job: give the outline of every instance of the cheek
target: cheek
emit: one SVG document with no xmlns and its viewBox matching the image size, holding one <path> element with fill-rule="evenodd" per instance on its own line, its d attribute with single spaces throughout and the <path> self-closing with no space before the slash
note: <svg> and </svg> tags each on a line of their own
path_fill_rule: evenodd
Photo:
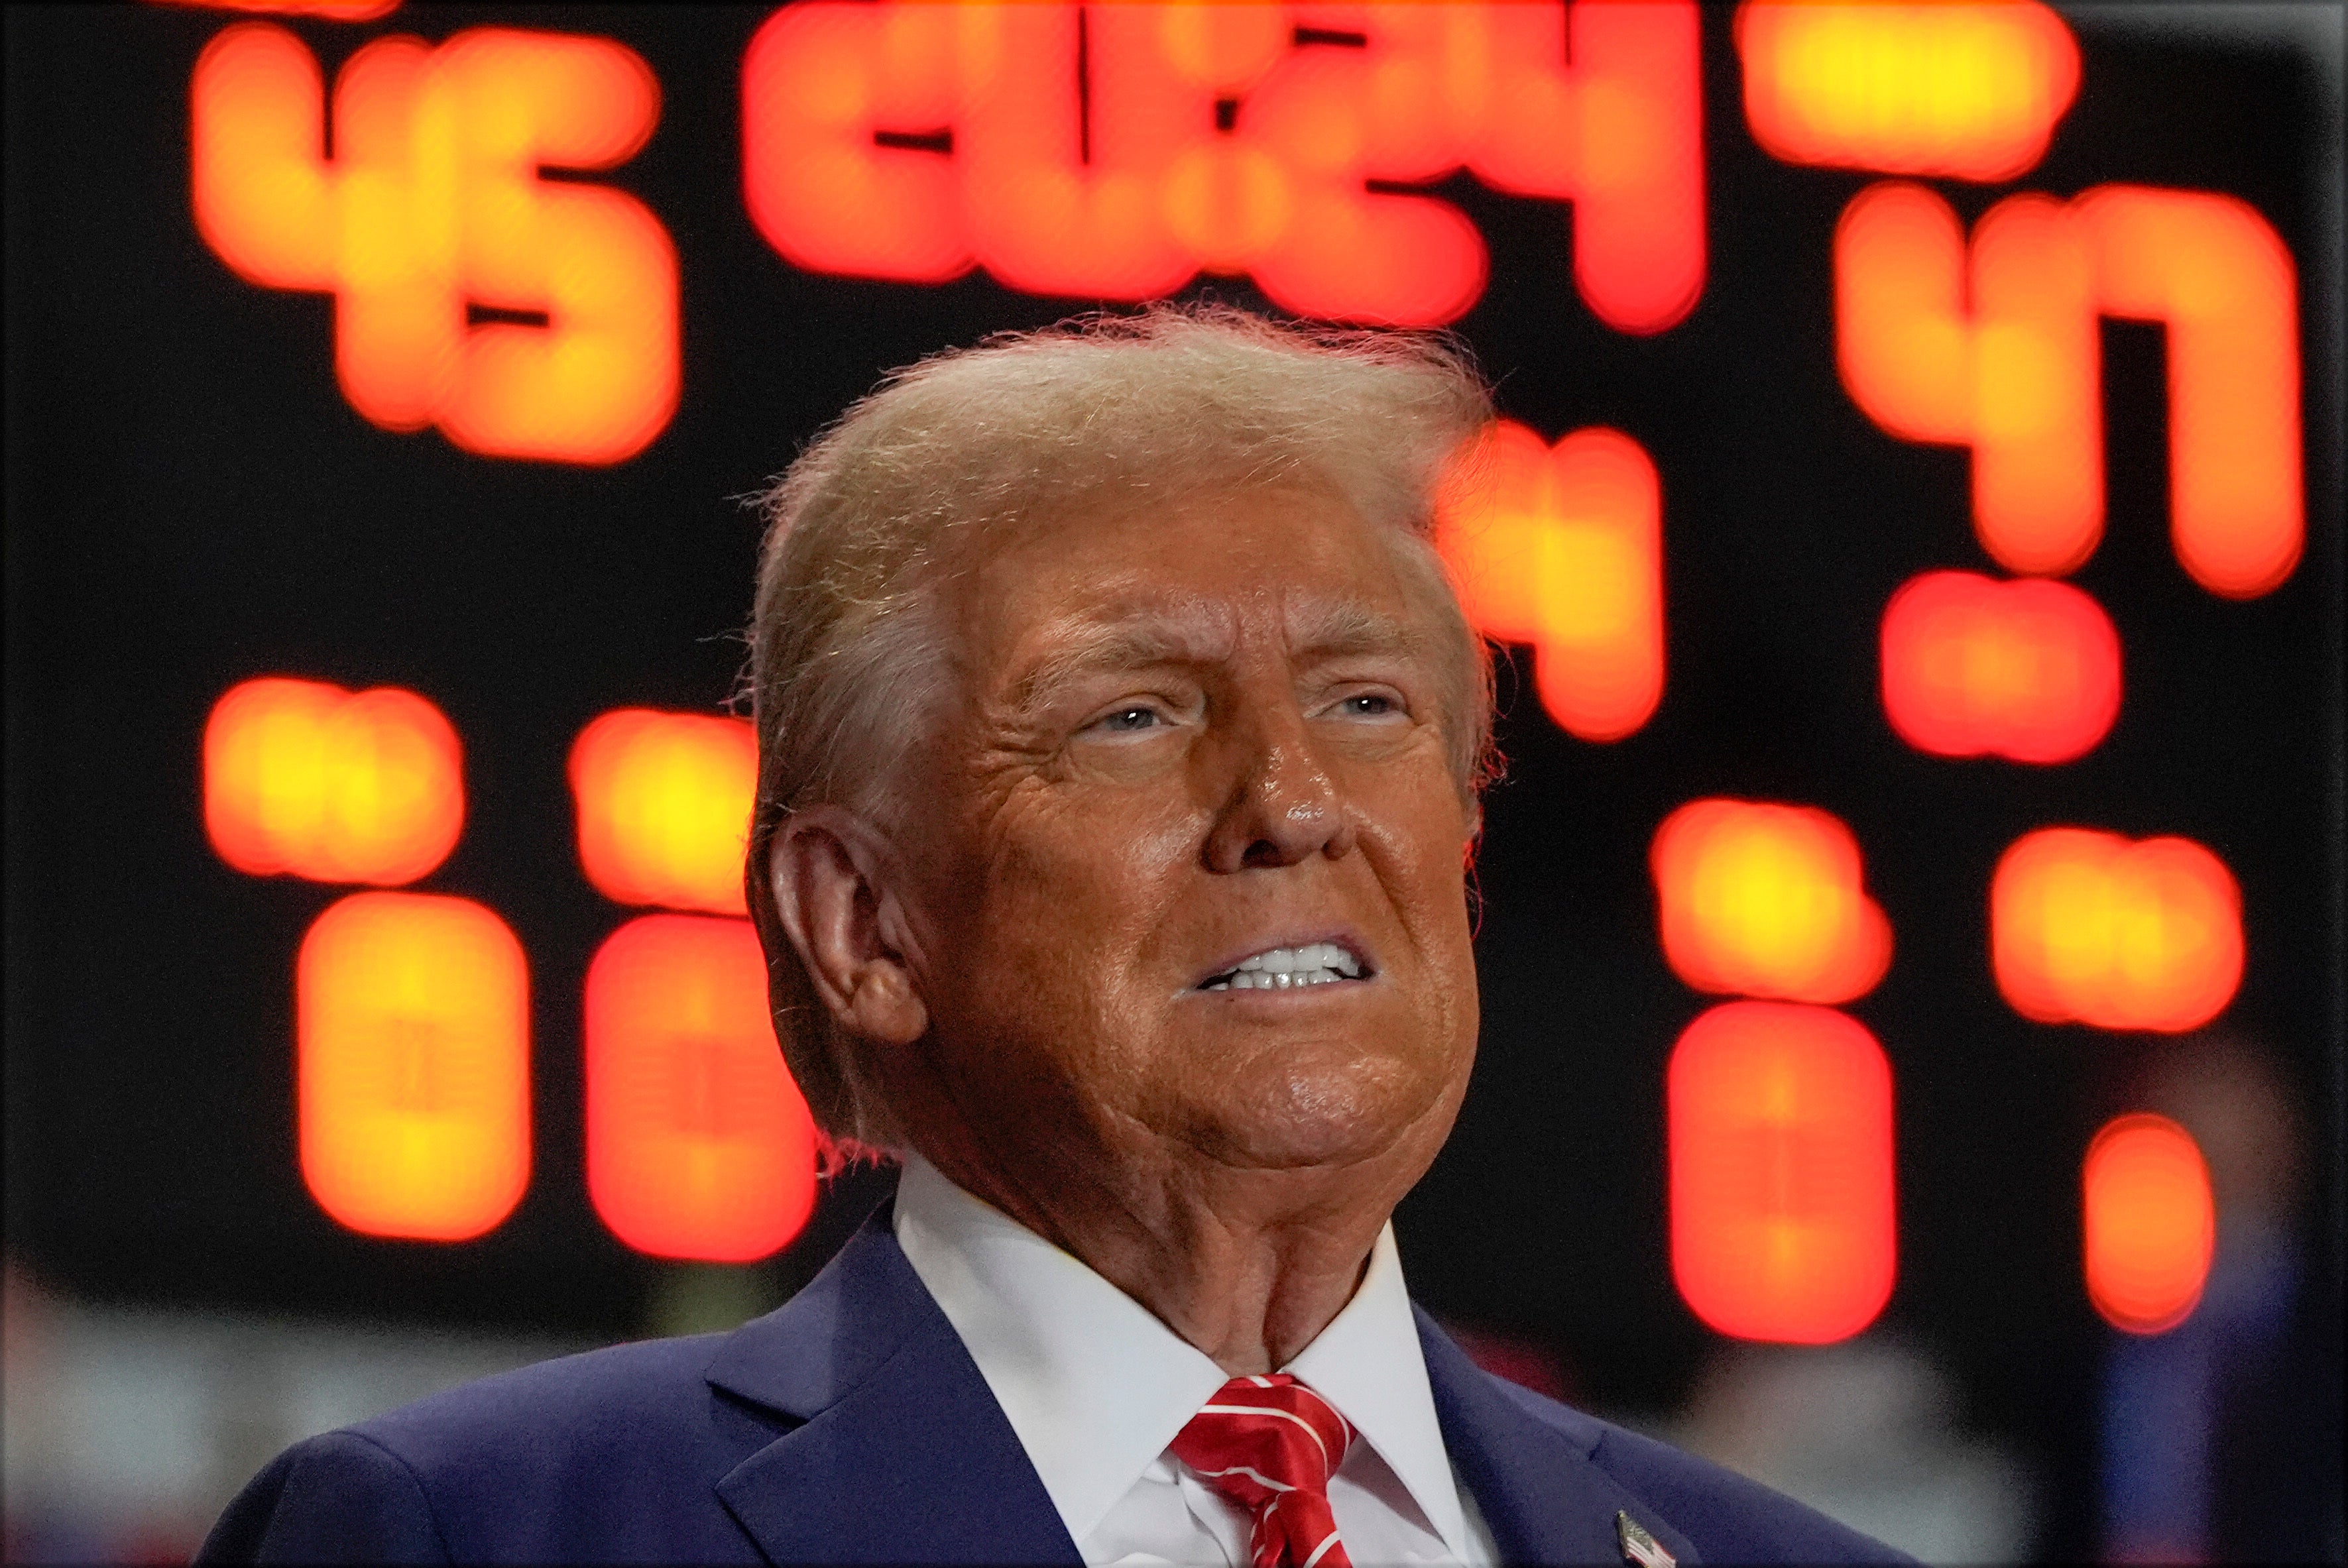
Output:
<svg viewBox="0 0 2348 1568">
<path fill-rule="evenodd" d="M 973 836 L 983 848 L 963 862 L 950 895 L 956 912 L 945 958 L 972 995 L 1013 987 L 1032 1008 L 1088 1010 L 1096 1020 L 1119 1004 L 1114 990 L 1154 934 L 1163 929 L 1167 907 L 1197 849 L 1200 827 L 1179 804 L 1144 798 L 1076 798 L 1039 788 L 1013 794 Z"/>
<path fill-rule="evenodd" d="M 1457 1010 L 1472 1020 L 1476 1008 L 1476 979 L 1466 892 L 1468 817 L 1447 773 L 1440 779 L 1391 791 L 1362 812 L 1363 839 L 1415 949 L 1426 969 L 1426 980 L 1448 1012 Z"/>
</svg>

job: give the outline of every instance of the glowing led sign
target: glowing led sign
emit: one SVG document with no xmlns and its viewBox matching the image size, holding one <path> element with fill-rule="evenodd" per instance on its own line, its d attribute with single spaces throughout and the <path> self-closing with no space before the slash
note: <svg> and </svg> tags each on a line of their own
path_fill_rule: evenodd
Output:
<svg viewBox="0 0 2348 1568">
<path fill-rule="evenodd" d="M 2039 579 L 2002 582 L 1972 572 L 1924 573 L 1900 587 L 1885 608 L 1880 634 L 1880 682 L 1886 714 L 1902 738 L 1921 751 L 1952 758 L 1990 754 L 2034 764 L 2061 764 L 2085 754 L 2105 737 L 2117 715 L 2122 691 L 2120 642 L 2109 618 L 2091 597 L 2068 584 Z"/>
<path fill-rule="evenodd" d="M 445 896 L 374 892 L 346 896 L 318 917 L 303 941 L 297 962 L 297 1040 L 300 1162 L 305 1183 L 321 1207 L 345 1226 L 368 1235 L 440 1241 L 464 1241 L 492 1229 L 511 1211 L 528 1184 L 530 1160 L 528 980 L 523 951 L 506 924 L 480 904 Z"/>
<path fill-rule="evenodd" d="M 410 36 L 377 36 L 355 53 L 338 74 L 333 102 L 334 158 L 324 157 L 326 97 L 319 64 L 294 34 L 267 22 L 228 26 L 202 51 L 191 84 L 192 197 L 197 227 L 211 249 L 243 278 L 266 287 L 334 293 L 336 376 L 351 405 L 377 426 L 402 432 L 437 425 L 455 445 L 483 455 L 592 464 L 616 462 L 643 449 L 669 421 L 678 394 L 677 261 L 664 228 L 638 200 L 607 186 L 538 179 L 541 167 L 596 171 L 626 161 L 648 138 L 658 117 L 659 85 L 639 56 L 612 40 L 503 29 L 461 31 L 436 48 Z M 470 321 L 476 307 L 540 319 Z"/>
<path fill-rule="evenodd" d="M 1882 1050 L 1863 1025 L 1834 1009 L 1735 1000 L 1711 1009 L 1688 1027 L 1674 1048 L 1668 1070 L 1671 1257 L 1675 1285 L 1691 1309 L 1712 1328 L 1735 1337 L 1800 1344 L 1827 1344 L 1857 1334 L 1879 1316 L 1895 1283 L 1896 1235 L 1891 1076 Z"/>
<path fill-rule="evenodd" d="M 746 915 L 743 865 L 757 768 L 755 737 L 747 722 L 731 718 L 629 709 L 605 713 L 582 730 L 572 748 L 569 772 L 576 806 L 580 857 L 591 882 L 616 902 Z"/>
<path fill-rule="evenodd" d="M 1439 503 L 1437 541 L 1471 623 L 1485 636 L 1533 647 L 1536 690 L 1549 716 L 1570 733 L 1592 742 L 1618 740 L 1643 726 L 1660 701 L 1665 673 L 1660 485 L 1653 464 L 1635 441 L 1615 430 L 1596 427 L 1570 433 L 1551 447 L 1529 427 L 1501 420 L 1462 453 L 1449 476 Z"/>
<path fill-rule="evenodd" d="M 1904 439 L 1971 447 L 1975 530 L 1989 555 L 2014 572 L 2062 574 L 2084 563 L 2101 539 L 2105 503 L 2098 314 L 2163 323 L 2168 330 L 2173 546 L 2187 572 L 2215 594 L 2241 599 L 2269 592 L 2294 569 L 2304 542 L 2295 274 L 2290 253 L 2262 218 L 2237 199 L 2206 192 L 2105 185 L 2067 202 L 2031 192 L 2007 198 L 1985 213 L 1968 245 L 1953 209 L 1922 187 L 1888 182 L 1861 192 L 1846 210 L 1835 238 L 1838 347 L 1843 381 L 1855 402 L 1885 430 Z"/>
<path fill-rule="evenodd" d="M 203 9 L 311 16 L 328 21 L 357 22 L 375 19 L 396 8 L 400 0 L 149 0 L 154 3 Z"/>
<path fill-rule="evenodd" d="M 2225 1009 L 2240 983 L 2244 956 L 2240 895 L 2233 876 L 2210 850 L 2182 837 L 2158 837 L 2137 841 L 2094 830 L 2061 827 L 2033 831 L 2007 849 L 1994 872 L 1991 893 L 1993 965 L 2000 991 L 2017 1011 L 2040 1022 L 2080 1022 L 2105 1029 L 2178 1031 L 2199 1027 Z"/>
<path fill-rule="evenodd" d="M 1814 807 L 1706 798 L 1677 808 L 1659 827 L 1650 852 L 1664 953 L 1683 980 L 1700 990 L 1829 1003 L 1851 999 L 1872 989 L 1888 967 L 1892 941 L 1889 921 L 1863 890 L 1861 861 L 1856 841 L 1839 819 Z"/>
<path fill-rule="evenodd" d="M 1735 36 L 1744 67 L 1746 112 L 1757 141 L 1777 158 L 1798 163 L 1994 181 L 2013 179 L 2040 161 L 2054 127 L 2074 100 L 2079 79 L 2078 47 L 2059 15 L 2033 0 L 1924 4 L 1833 3 L 1829 0 L 1751 0 L 1736 15 Z"/>
<path fill-rule="evenodd" d="M 207 723 L 203 745 L 204 815 L 207 833 L 216 851 L 236 869 L 256 876 L 291 875 L 324 882 L 399 885 L 424 876 L 448 856 L 461 831 L 465 813 L 461 751 L 455 732 L 434 704 L 410 692 L 386 687 L 353 694 L 328 683 L 265 677 L 241 683 L 219 699 Z"/>
<path fill-rule="evenodd" d="M 1384 186 L 1430 183 L 1461 169 L 1510 194 L 1570 202 L 1577 288 L 1598 316 L 1623 332 L 1657 333 L 1685 316 L 1705 272 L 1697 8 L 1686 0 L 1638 4 L 1380 5 L 808 3 L 783 7 L 757 34 L 743 65 L 744 176 L 750 215 L 779 253 L 809 271 L 918 282 L 942 282 L 979 265 L 1005 285 L 1030 292 L 1134 301 L 1175 292 L 1200 272 L 1247 275 L 1280 307 L 1333 319 L 1426 326 L 1455 320 L 1481 294 L 1488 261 L 1481 235 L 1448 201 Z"/>
<path fill-rule="evenodd" d="M 2116 1118 L 2099 1132 L 2088 1150 L 2083 1171 L 2084 1263 L 2089 1296 L 2097 1313 L 2116 1328 L 2136 1335 L 2161 1334 L 2185 1321 L 2199 1304 L 2215 1251 L 2215 1208 L 2208 1169 L 2197 1143 L 2182 1127 L 2157 1114 L 2135 1113 Z"/>
<path fill-rule="evenodd" d="M 654 914 L 632 920 L 608 938 L 589 968 L 584 1020 L 588 1187 L 596 1210 L 615 1235 L 633 1248 L 655 1255 L 738 1262 L 764 1257 L 786 1245 L 804 1225 L 815 1198 L 815 1137 L 810 1115 L 784 1063 L 768 1016 L 765 961 L 749 921 Z"/>
</svg>

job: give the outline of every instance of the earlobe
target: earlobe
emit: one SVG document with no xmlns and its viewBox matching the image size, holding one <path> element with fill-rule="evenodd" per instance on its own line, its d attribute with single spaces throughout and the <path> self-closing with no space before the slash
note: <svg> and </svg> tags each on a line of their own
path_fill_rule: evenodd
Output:
<svg viewBox="0 0 2348 1568">
<path fill-rule="evenodd" d="M 912 967 L 903 911 L 886 871 L 891 862 L 885 842 L 862 820 L 837 806 L 819 805 L 795 813 L 782 824 L 769 850 L 767 870 L 779 921 L 819 998 L 839 1024 L 858 1035 L 888 1044 L 908 1044 L 927 1030 L 927 1012 Z"/>
<path fill-rule="evenodd" d="M 928 1017 L 925 1004 L 911 981 L 911 974 L 901 961 L 870 963 L 860 972 L 843 1020 L 860 1035 L 881 1043 L 902 1046 L 917 1040 L 928 1030 Z"/>
</svg>

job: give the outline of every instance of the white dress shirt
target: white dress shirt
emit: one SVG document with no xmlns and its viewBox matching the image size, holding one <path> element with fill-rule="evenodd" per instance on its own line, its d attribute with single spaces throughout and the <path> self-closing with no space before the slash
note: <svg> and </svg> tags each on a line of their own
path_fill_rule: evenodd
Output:
<svg viewBox="0 0 2348 1568">
<path fill-rule="evenodd" d="M 918 1156 L 908 1156 L 895 1203 L 894 1232 L 905 1255 L 970 1352 L 1087 1563 L 1248 1564 L 1251 1520 L 1166 1450 L 1179 1431 L 1229 1377 L 1216 1363 L 1081 1261 L 952 1184 Z M 1443 1442 L 1390 1225 L 1381 1232 L 1356 1295 L 1313 1343 L 1284 1368 L 1330 1401 L 1358 1435 L 1328 1490 L 1346 1553 L 1361 1568 L 1385 1563 L 1497 1564 L 1499 1555 L 1471 1496 L 1452 1470 Z"/>
</svg>

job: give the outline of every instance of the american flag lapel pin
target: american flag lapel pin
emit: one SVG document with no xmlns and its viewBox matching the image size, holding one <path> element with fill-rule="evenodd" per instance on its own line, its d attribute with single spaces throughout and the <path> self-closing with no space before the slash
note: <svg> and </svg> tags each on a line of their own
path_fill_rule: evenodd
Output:
<svg viewBox="0 0 2348 1568">
<path fill-rule="evenodd" d="M 1624 1562 L 1637 1568 L 1675 1568 L 1675 1560 L 1645 1528 L 1636 1522 L 1625 1512 L 1618 1511 L 1615 1521 L 1618 1536 Z"/>
</svg>

